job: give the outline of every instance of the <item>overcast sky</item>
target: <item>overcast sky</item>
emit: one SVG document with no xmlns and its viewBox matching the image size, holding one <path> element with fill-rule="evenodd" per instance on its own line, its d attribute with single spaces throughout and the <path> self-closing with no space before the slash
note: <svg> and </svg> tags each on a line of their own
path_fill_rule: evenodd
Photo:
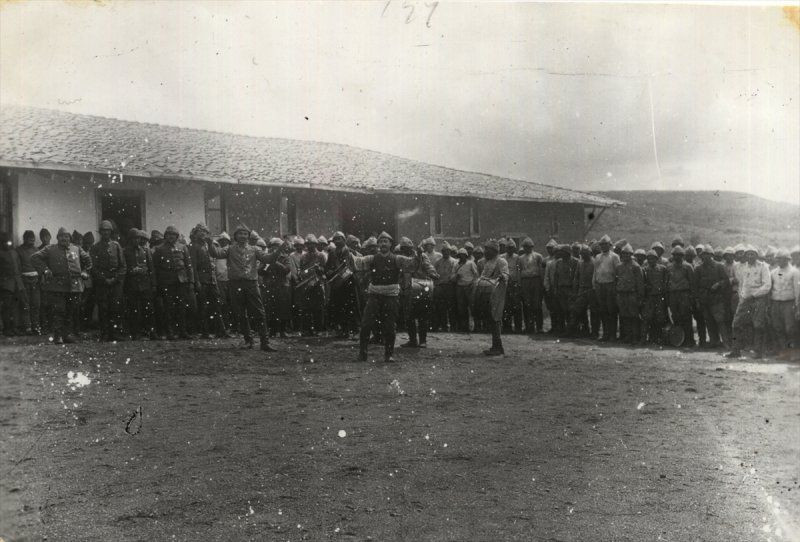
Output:
<svg viewBox="0 0 800 542">
<path fill-rule="evenodd" d="M 0 9 L 0 101 L 135 120 L 257 135 L 339 142 L 442 165 L 585 190 L 638 189 L 723 189 L 749 192 L 777 200 L 800 201 L 800 29 L 780 7 L 472 3 L 392 2 L 268 3 L 4 3 Z"/>
</svg>

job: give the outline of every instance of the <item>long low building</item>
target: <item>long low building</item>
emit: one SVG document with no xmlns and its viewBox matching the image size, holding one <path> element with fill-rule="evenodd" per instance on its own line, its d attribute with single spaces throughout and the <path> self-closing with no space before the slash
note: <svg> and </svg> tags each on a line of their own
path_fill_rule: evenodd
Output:
<svg viewBox="0 0 800 542">
<path fill-rule="evenodd" d="M 565 240 L 582 239 L 603 209 L 625 204 L 597 195 L 525 181 L 448 168 L 340 144 L 249 136 L 143 123 L 36 108 L 5 106 L 0 111 L 0 230 L 8 231 L 18 243 L 24 231 L 63 226 L 82 232 L 95 231 L 100 220 L 112 219 L 123 232 L 132 227 L 151 230 L 174 224 L 185 234 L 198 222 L 206 222 L 214 234 L 243 222 L 266 237 L 311 233 L 328 235 L 336 229 L 362 237 L 384 231 L 418 240 L 429 235 L 459 243 L 490 238 L 531 236 L 540 248 L 551 236 Z"/>
</svg>

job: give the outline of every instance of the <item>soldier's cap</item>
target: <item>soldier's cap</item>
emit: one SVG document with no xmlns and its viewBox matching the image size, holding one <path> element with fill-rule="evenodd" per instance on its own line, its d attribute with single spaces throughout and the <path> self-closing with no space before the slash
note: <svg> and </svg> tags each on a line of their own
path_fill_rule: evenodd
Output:
<svg viewBox="0 0 800 542">
<path fill-rule="evenodd" d="M 443 241 L 442 244 L 441 249 L 442 251 L 446 250 L 448 251 L 452 250 L 452 246 L 446 241 Z"/>
<path fill-rule="evenodd" d="M 732 247 L 728 246 L 727 248 L 726 246 L 722 253 L 724 257 L 724 255 L 734 255 L 735 253 L 734 249 Z"/>
<path fill-rule="evenodd" d="M 248 234 L 249 237 L 250 233 L 250 230 L 245 224 L 241 223 L 233 230 L 233 236 L 235 237 L 238 232 L 242 232 L 242 231 Z"/>
<path fill-rule="evenodd" d="M 678 245 L 673 247 L 671 254 L 674 255 L 685 255 L 686 252 L 682 246 Z"/>
<path fill-rule="evenodd" d="M 231 239 L 229 235 L 225 232 L 223 230 L 218 237 L 219 240 L 225 240 L 230 241 Z"/>
<path fill-rule="evenodd" d="M 130 239 L 135 239 L 139 237 L 139 230 L 135 228 L 131 228 L 127 233 L 127 237 Z"/>
<path fill-rule="evenodd" d="M 101 221 L 99 226 L 98 231 L 108 230 L 112 230 L 114 229 L 112 223 L 108 220 L 104 220 L 102 221 Z"/>
<path fill-rule="evenodd" d="M 435 246 L 436 242 L 433 236 L 429 236 L 431 237 L 426 238 L 421 242 L 422 246 L 426 246 L 430 245 Z"/>
<path fill-rule="evenodd" d="M 591 249 L 588 245 L 582 244 L 584 245 L 580 245 L 580 253 L 583 254 L 591 255 Z"/>
<path fill-rule="evenodd" d="M 346 241 L 347 243 L 356 244 L 360 244 L 360 240 L 355 236 L 351 234 L 350 234 L 346 236 Z"/>
<path fill-rule="evenodd" d="M 403 236 L 399 241 L 399 247 L 404 248 L 413 248 L 414 245 L 410 238 Z"/>
<path fill-rule="evenodd" d="M 263 248 L 267 248 L 267 244 L 265 240 L 263 238 L 259 238 L 256 242 L 256 246 Z"/>
<path fill-rule="evenodd" d="M 310 233 L 306 235 L 305 240 L 306 244 L 317 244 L 318 242 L 317 237 L 313 234 Z"/>
<path fill-rule="evenodd" d="M 790 254 L 800 254 L 800 245 L 796 245 L 790 250 Z"/>
<path fill-rule="evenodd" d="M 342 238 L 340 239 L 345 240 L 345 236 L 343 232 L 339 231 L 337 231 L 332 235 L 331 240 L 335 240 L 338 238 Z"/>
<path fill-rule="evenodd" d="M 499 242 L 496 240 L 492 239 L 484 243 L 484 248 L 487 249 L 491 248 L 495 250 L 495 251 L 499 251 Z"/>
<path fill-rule="evenodd" d="M 507 239 L 504 237 L 502 237 L 497 240 L 499 246 L 505 246 L 507 243 Z"/>
<path fill-rule="evenodd" d="M 656 251 L 652 249 L 651 249 L 647 251 L 646 256 L 648 259 L 651 258 L 658 259 L 659 257 Z"/>
<path fill-rule="evenodd" d="M 685 254 L 688 255 L 692 256 L 696 256 L 697 254 L 696 250 L 690 245 L 691 246 L 685 248 Z"/>
<path fill-rule="evenodd" d="M 646 252 L 644 249 L 640 248 L 639 248 L 634 251 L 634 255 L 642 255 L 646 256 Z"/>
<path fill-rule="evenodd" d="M 516 242 L 513 239 L 509 238 L 506 243 L 506 248 L 511 247 L 515 249 L 517 248 Z"/>
<path fill-rule="evenodd" d="M 555 239 L 551 238 L 547 243 L 545 246 L 547 247 L 556 248 L 558 245 L 557 241 Z"/>
<path fill-rule="evenodd" d="M 84 234 L 82 238 L 83 242 L 90 244 L 94 244 L 95 239 L 93 233 L 90 231 Z"/>
<path fill-rule="evenodd" d="M 61 236 L 67 234 L 65 235 L 70 236 L 70 234 L 68 230 L 64 227 L 63 226 L 58 229 L 56 237 L 57 238 Z"/>
<path fill-rule="evenodd" d="M 320 235 L 317 239 L 317 244 L 323 244 L 327 246 L 329 242 L 323 235 Z"/>
<path fill-rule="evenodd" d="M 152 230 L 150 236 L 150 242 L 163 240 L 163 235 L 160 231 L 156 230 Z"/>
<path fill-rule="evenodd" d="M 605 243 L 607 244 L 611 244 L 611 238 L 607 235 L 603 235 L 600 239 L 598 243 L 601 244 Z"/>
<path fill-rule="evenodd" d="M 744 250 L 745 254 L 748 253 L 752 252 L 756 254 L 757 255 L 759 254 L 759 250 L 753 245 L 749 244 L 745 246 Z"/>
<path fill-rule="evenodd" d="M 137 237 L 143 239 L 147 240 L 150 238 L 149 237 L 146 231 L 142 230 L 136 230 L 138 234 Z"/>
<path fill-rule="evenodd" d="M 249 233 L 249 239 L 252 240 L 257 240 L 261 238 L 261 237 L 258 232 L 254 231 L 256 230 L 251 230 Z"/>
<path fill-rule="evenodd" d="M 302 237 L 298 236 L 295 236 L 292 241 L 293 245 L 298 246 L 302 246 L 306 243 L 305 242 Z"/>
<path fill-rule="evenodd" d="M 382 231 L 379 235 L 377 239 L 378 241 L 382 239 L 388 239 L 391 243 L 393 240 L 392 236 L 388 233 L 384 231 Z"/>
<path fill-rule="evenodd" d="M 71 234 L 73 238 L 82 238 L 82 234 L 77 231 L 78 230 L 73 230 L 72 234 Z"/>
<path fill-rule="evenodd" d="M 621 247 L 620 251 L 624 253 L 633 254 L 634 251 L 631 245 L 628 243 Z"/>
<path fill-rule="evenodd" d="M 26 230 L 23 234 L 22 238 L 24 239 L 28 239 L 30 238 L 35 239 L 36 237 L 35 233 L 31 230 Z"/>
<path fill-rule="evenodd" d="M 205 224 L 199 223 L 195 226 L 194 231 L 196 232 L 203 231 L 209 235 L 210 231 Z"/>
<path fill-rule="evenodd" d="M 331 242 L 322 250 L 332 251 L 336 249 L 336 245 L 332 242 Z"/>
<path fill-rule="evenodd" d="M 534 243 L 532 239 L 529 237 L 525 237 L 521 243 L 522 248 L 523 247 L 534 247 Z"/>
<path fill-rule="evenodd" d="M 48 229 L 46 228 L 41 228 L 39 234 L 39 236 L 40 238 L 46 235 L 46 236 L 50 236 L 51 235 Z"/>
<path fill-rule="evenodd" d="M 720 247 L 719 247 L 714 250 L 714 256 L 717 257 L 722 257 L 723 255 L 723 249 Z"/>
<path fill-rule="evenodd" d="M 705 245 L 698 243 L 694 248 L 698 254 L 706 250 L 708 249 L 705 246 Z"/>
<path fill-rule="evenodd" d="M 473 251 L 473 254 L 482 254 L 484 253 L 484 249 L 480 245 L 476 247 L 475 247 Z"/>
<path fill-rule="evenodd" d="M 674 238 L 671 244 L 672 247 L 677 246 L 684 246 L 684 243 L 681 237 L 679 236 L 678 236 Z"/>
<path fill-rule="evenodd" d="M 773 246 L 769 245 L 768 245 L 765 252 L 765 257 L 770 257 L 770 256 L 774 257 L 777 251 L 777 248 Z"/>
<path fill-rule="evenodd" d="M 165 230 L 164 235 L 171 234 L 178 236 L 180 235 L 178 230 L 176 226 L 172 225 L 169 225 Z"/>
<path fill-rule="evenodd" d="M 663 244 L 659 241 L 656 241 L 652 243 L 650 248 L 653 249 L 660 248 L 662 251 L 666 249 L 665 248 Z"/>
<path fill-rule="evenodd" d="M 400 251 L 400 245 L 398 244 L 399 245 L 395 245 L 394 249 L 393 247 L 393 252 L 397 253 L 398 252 Z"/>
<path fill-rule="evenodd" d="M 373 236 L 372 236 L 365 240 L 365 241 L 363 245 L 363 248 L 367 248 L 375 246 L 377 246 L 377 239 Z"/>
<path fill-rule="evenodd" d="M 626 244 L 628 244 L 627 240 L 623 238 L 614 243 L 614 248 L 617 249 L 621 250 Z"/>
<path fill-rule="evenodd" d="M 472 242 L 467 241 L 464 245 L 464 248 L 467 249 L 474 249 L 475 247 Z"/>
<path fill-rule="evenodd" d="M 573 242 L 570 246 L 571 249 L 577 249 L 579 250 L 581 246 L 581 243 L 577 242 Z"/>
<path fill-rule="evenodd" d="M 571 245 L 565 244 L 558 244 L 553 252 L 565 254 L 569 254 L 571 253 L 570 246 Z"/>
<path fill-rule="evenodd" d="M 775 258 L 778 259 L 783 258 L 788 259 L 790 258 L 790 254 L 788 249 L 782 248 L 777 250 L 775 254 Z"/>
<path fill-rule="evenodd" d="M 462 255 L 466 257 L 468 256 L 468 254 L 465 248 L 460 248 L 459 250 L 458 248 L 457 254 L 458 256 L 462 256 Z"/>
<path fill-rule="evenodd" d="M 736 253 L 741 252 L 745 252 L 747 247 L 744 244 L 740 243 L 734 247 L 735 254 Z"/>
<path fill-rule="evenodd" d="M 283 245 L 283 241 L 282 239 L 277 237 L 274 237 L 269 240 L 269 246 L 273 247 L 277 246 L 281 246 Z"/>
</svg>

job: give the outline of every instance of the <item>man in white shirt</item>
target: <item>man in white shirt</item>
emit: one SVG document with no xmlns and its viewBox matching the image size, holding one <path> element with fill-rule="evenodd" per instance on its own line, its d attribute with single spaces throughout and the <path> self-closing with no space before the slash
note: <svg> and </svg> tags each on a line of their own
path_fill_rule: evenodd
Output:
<svg viewBox="0 0 800 542">
<path fill-rule="evenodd" d="M 800 270 L 790 264 L 790 257 L 788 249 L 781 249 L 776 252 L 775 261 L 777 265 L 771 272 L 772 289 L 770 295 L 770 321 L 772 325 L 778 349 L 781 350 L 789 347 L 793 336 L 796 323 L 800 318 Z"/>
<path fill-rule="evenodd" d="M 758 250 L 749 244 L 745 251 L 745 262 L 736 269 L 739 291 L 740 301 L 733 319 L 733 349 L 726 357 L 739 357 L 741 353 L 741 345 L 745 326 L 753 325 L 753 342 L 757 359 L 763 356 L 764 344 L 764 333 L 767 322 L 768 302 L 772 284 L 769 266 L 764 262 L 758 260 Z"/>
</svg>

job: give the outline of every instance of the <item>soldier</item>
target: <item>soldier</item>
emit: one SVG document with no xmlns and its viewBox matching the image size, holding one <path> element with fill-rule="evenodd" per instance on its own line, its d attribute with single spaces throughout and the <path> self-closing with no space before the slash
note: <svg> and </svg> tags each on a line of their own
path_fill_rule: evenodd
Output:
<svg viewBox="0 0 800 542">
<path fill-rule="evenodd" d="M 706 322 L 701 308 L 696 299 L 692 306 L 692 316 L 696 323 L 699 344 L 700 348 L 705 348 L 707 343 L 707 331 Z M 683 250 L 685 250 L 684 261 L 695 268 L 701 263 L 698 259 L 698 253 L 696 249 L 690 245 Z"/>
<path fill-rule="evenodd" d="M 601 252 L 594 259 L 595 269 L 593 279 L 593 283 L 603 328 L 603 336 L 600 340 L 604 342 L 616 341 L 617 313 L 615 279 L 615 268 L 620 262 L 619 256 L 611 251 L 611 240 L 608 235 L 603 235 L 598 244 Z"/>
<path fill-rule="evenodd" d="M 324 266 L 326 279 L 331 288 L 329 300 L 328 312 L 332 326 L 338 328 L 337 338 L 349 338 L 351 333 L 355 335 L 358 328 L 358 314 L 359 308 L 357 302 L 356 287 L 353 275 L 344 256 L 346 247 L 356 256 L 358 252 L 346 245 L 346 238 L 342 232 L 336 231 L 332 238 L 335 248 L 328 256 Z"/>
<path fill-rule="evenodd" d="M 559 333 L 558 324 L 562 319 L 559 313 L 559 308 L 555 300 L 554 274 L 555 270 L 555 266 L 558 258 L 555 252 L 558 246 L 557 242 L 551 238 L 548 242 L 545 247 L 547 254 L 544 258 L 545 267 L 543 280 L 544 286 L 544 296 L 545 304 L 550 314 L 551 322 L 551 328 L 547 333 L 554 334 Z"/>
<path fill-rule="evenodd" d="M 478 260 L 474 256 L 474 248 L 475 248 L 472 242 L 467 241 L 464 245 L 464 247 L 463 247 L 467 253 L 468 260 L 475 262 Z"/>
<path fill-rule="evenodd" d="M 709 341 L 707 345 L 711 348 L 718 348 L 721 344 L 728 348 L 730 347 L 730 337 L 727 330 L 726 319 L 727 312 L 726 306 L 729 302 L 729 289 L 730 283 L 724 265 L 714 260 L 713 250 L 704 248 L 700 255 L 702 263 L 694 268 L 694 276 L 696 283 L 697 307 L 703 315 L 703 319 L 707 327 Z M 701 348 L 703 343 L 701 339 Z"/>
<path fill-rule="evenodd" d="M 496 356 L 505 355 L 501 337 L 502 318 L 506 296 L 504 291 L 508 278 L 508 264 L 506 260 L 499 257 L 499 243 L 491 240 L 485 244 L 485 261 L 483 269 L 476 285 L 474 296 L 474 312 L 476 320 L 483 320 L 485 328 L 489 329 L 492 339 L 491 347 L 483 353 L 488 356 Z"/>
<path fill-rule="evenodd" d="M 359 239 L 355 236 L 349 233 L 346 238 L 346 244 L 350 251 L 357 255 L 360 255 L 361 247 L 361 243 Z"/>
<path fill-rule="evenodd" d="M 128 330 L 132 339 L 136 339 L 140 336 L 146 337 L 152 340 L 163 339 L 156 333 L 153 301 L 156 288 L 155 268 L 151 251 L 147 246 L 148 236 L 146 232 L 134 228 L 129 231 L 130 241 L 124 251 L 127 273 L 124 283 L 124 288 L 128 318 Z"/>
<path fill-rule="evenodd" d="M 472 256 L 480 274 L 482 271 L 483 267 L 485 263 L 484 254 L 484 248 L 478 245 L 473 251 Z"/>
<path fill-rule="evenodd" d="M 325 263 L 327 263 L 328 257 L 328 249 L 329 245 L 332 241 L 330 242 L 322 235 L 317 238 L 317 252 L 322 256 Z"/>
<path fill-rule="evenodd" d="M 715 262 L 724 263 L 723 254 L 724 250 L 720 247 L 719 247 L 714 250 L 714 254 L 713 258 Z"/>
<path fill-rule="evenodd" d="M 172 225 L 167 227 L 164 233 L 164 240 L 153 252 L 153 260 L 156 278 L 157 294 L 163 301 L 165 316 L 165 326 L 168 340 L 185 339 L 191 338 L 187 331 L 186 324 L 186 309 L 190 304 L 189 296 L 193 281 L 193 271 L 191 257 L 188 249 L 185 245 L 178 243 L 179 233 L 176 227 Z"/>
<path fill-rule="evenodd" d="M 434 283 L 434 281 L 438 276 L 426 253 L 422 252 L 418 257 L 419 262 L 417 268 L 407 268 L 402 272 L 401 289 L 401 299 L 409 340 L 400 347 L 427 348 L 426 338 L 430 323 Z M 414 258 L 414 249 L 412 241 L 406 237 L 402 237 L 400 241 L 400 254 L 408 258 Z"/>
<path fill-rule="evenodd" d="M 433 266 L 438 275 L 433 292 L 433 301 L 434 305 L 432 327 L 433 331 L 456 331 L 457 327 L 456 306 L 456 285 L 453 274 L 459 262 L 451 256 L 451 245 L 444 241 L 441 250 L 442 257 Z"/>
<path fill-rule="evenodd" d="M 22 319 L 26 334 L 37 335 L 41 334 L 40 317 L 41 294 L 40 287 L 40 277 L 31 259 L 36 250 L 35 245 L 36 238 L 34 231 L 26 230 L 23 235 L 23 243 L 16 248 L 17 254 L 19 259 L 21 275 L 24 290 Z"/>
<path fill-rule="evenodd" d="M 529 236 L 521 242 L 523 254 L 519 256 L 520 276 L 520 291 L 525 327 L 528 334 L 541 333 L 543 328 L 543 314 L 542 307 L 544 262 L 540 253 L 534 251 L 534 242 Z"/>
<path fill-rule="evenodd" d="M 642 309 L 642 317 L 644 321 L 644 332 L 642 336 L 642 343 L 660 344 L 662 340 L 661 332 L 667 321 L 667 267 L 661 263 L 662 259 L 655 250 L 651 249 L 647 254 L 647 263 L 643 270 L 645 297 Z"/>
<path fill-rule="evenodd" d="M 382 232 L 377 239 L 379 251 L 376 255 L 361 256 L 347 255 L 350 267 L 355 270 L 369 270 L 371 278 L 368 297 L 362 318 L 360 336 L 359 361 L 367 361 L 368 347 L 374 322 L 381 322 L 383 330 L 384 362 L 394 362 L 393 356 L 396 331 L 396 320 L 399 310 L 400 283 L 401 273 L 414 270 L 419 266 L 421 258 L 421 249 L 412 258 L 390 252 L 393 240 L 388 233 Z"/>
<path fill-rule="evenodd" d="M 596 302 L 594 300 L 594 293 L 592 281 L 594 273 L 594 266 L 591 249 L 586 245 L 582 245 L 580 249 L 581 258 L 578 262 L 574 274 L 572 288 L 573 295 L 570 307 L 570 317 L 567 331 L 569 336 L 575 336 L 579 334 L 593 338 L 597 338 L 599 323 L 599 316 Z M 587 309 L 591 312 L 590 319 L 587 319 Z M 580 332 L 578 326 L 584 327 Z"/>
<path fill-rule="evenodd" d="M 100 241 L 91 247 L 90 254 L 92 261 L 92 279 L 95 291 L 95 296 L 98 307 L 98 316 L 100 324 L 100 341 L 122 340 L 122 307 L 123 285 L 127 270 L 122 247 L 118 242 L 111 239 L 114 228 L 111 222 L 104 219 L 99 225 Z"/>
<path fill-rule="evenodd" d="M 758 259 L 758 250 L 750 244 L 744 251 L 746 261 L 737 267 L 737 276 L 740 300 L 733 320 L 732 351 L 725 356 L 730 357 L 739 357 L 741 353 L 742 338 L 746 327 L 752 325 L 756 359 L 763 355 L 764 347 L 764 334 L 767 321 L 767 316 L 769 296 L 772 288 L 772 280 L 768 265 Z"/>
<path fill-rule="evenodd" d="M 291 319 L 292 309 L 291 301 L 292 293 L 292 281 L 296 274 L 296 270 L 289 254 L 293 247 L 279 238 L 272 238 L 268 245 L 270 252 L 276 254 L 278 265 L 268 265 L 263 275 L 265 313 L 270 337 L 274 337 L 277 332 L 281 338 L 286 338 L 287 325 Z"/>
<path fill-rule="evenodd" d="M 509 334 L 514 333 L 518 334 L 522 333 L 522 322 L 521 289 L 520 283 L 521 279 L 521 265 L 517 251 L 516 243 L 512 238 L 508 238 L 505 243 L 505 253 L 498 256 L 507 260 L 509 276 L 506 285 L 506 298 L 504 307 L 503 322 L 503 333 Z"/>
<path fill-rule="evenodd" d="M 301 261 L 304 254 L 305 244 L 304 240 L 299 236 L 292 237 L 292 244 L 293 250 L 289 256 L 293 263 L 298 275 L 293 278 L 292 303 L 292 327 L 293 331 L 300 331 L 302 327 L 303 316 L 300 293 L 296 287 L 299 280 L 299 274 L 301 267 Z"/>
<path fill-rule="evenodd" d="M 252 349 L 253 343 L 248 316 L 252 320 L 260 339 L 260 350 L 270 352 L 276 351 L 270 346 L 266 325 L 264 308 L 258 285 L 258 270 L 259 264 L 282 266 L 278 259 L 278 253 L 268 254 L 255 244 L 249 244 L 250 231 L 245 225 L 239 225 L 234 231 L 232 244 L 224 248 L 214 243 L 210 237 L 204 237 L 210 256 L 219 259 L 226 259 L 228 263 L 229 288 L 231 295 L 231 302 L 247 347 Z"/>
<path fill-rule="evenodd" d="M 51 234 L 47 228 L 41 228 L 39 234 L 40 244 L 37 250 L 40 250 L 50 245 L 51 243 Z"/>
<path fill-rule="evenodd" d="M 18 299 L 25 291 L 22 281 L 21 268 L 17 251 L 13 249 L 9 236 L 6 232 L 0 232 L 0 316 L 3 326 L 3 332 L 5 336 L 14 336 L 16 329 L 15 313 Z"/>
<path fill-rule="evenodd" d="M 53 319 L 52 310 L 54 305 L 48 300 L 49 290 L 41 286 L 40 325 L 42 332 L 50 332 L 52 327 Z M 51 242 L 51 235 L 48 229 L 44 228 L 41 228 L 39 234 L 40 243 L 37 250 L 50 246 Z"/>
<path fill-rule="evenodd" d="M 94 311 L 96 303 L 94 284 L 91 275 L 84 281 L 84 289 L 81 295 L 80 310 L 80 320 L 82 328 L 88 329 L 94 326 Z M 90 231 L 83 235 L 81 246 L 88 254 L 95 243 L 94 234 Z"/>
<path fill-rule="evenodd" d="M 770 321 L 772 325 L 778 351 L 791 347 L 796 323 L 800 318 L 800 270 L 790 264 L 790 255 L 787 249 L 778 249 L 775 255 L 776 267 L 771 272 L 772 287 L 770 297 Z"/>
<path fill-rule="evenodd" d="M 684 334 L 684 340 L 681 346 L 695 346 L 692 322 L 692 312 L 695 297 L 694 290 L 696 283 L 694 277 L 694 270 L 692 266 L 683 260 L 685 252 L 682 246 L 675 244 L 672 250 L 672 260 L 667 269 L 667 282 L 669 306 L 673 322 L 683 328 Z"/>
<path fill-rule="evenodd" d="M 84 286 L 83 279 L 87 278 L 92 266 L 92 260 L 89 254 L 81 248 L 70 243 L 70 233 L 62 227 L 58 230 L 56 246 L 47 244 L 31 257 L 32 263 L 43 278 L 43 288 L 47 293 L 47 299 L 51 306 L 53 321 L 53 335 L 51 340 L 56 344 L 72 343 L 76 340 L 70 333 L 75 328 L 74 315 L 74 308 L 80 301 L 80 294 Z"/>
<path fill-rule="evenodd" d="M 457 251 L 458 261 L 453 273 L 453 277 L 456 287 L 456 303 L 458 330 L 462 332 L 470 332 L 470 327 L 469 321 L 470 317 L 470 301 L 475 283 L 480 275 L 476 263 L 469 259 L 468 252 L 464 247 Z"/>
<path fill-rule="evenodd" d="M 637 262 L 632 259 L 634 250 L 629 243 L 620 248 L 620 263 L 615 266 L 616 304 L 618 308 L 620 321 L 620 341 L 630 344 L 637 344 L 640 339 L 640 308 L 644 300 L 645 290 L 642 271 Z"/>
<path fill-rule="evenodd" d="M 188 248 L 192 262 L 194 285 L 197 298 L 198 313 L 197 317 L 202 338 L 210 339 L 213 332 L 219 339 L 228 336 L 223 323 L 219 292 L 217 285 L 214 261 L 210 254 L 206 241 L 209 236 L 210 232 L 204 224 L 197 224 L 190 236 L 192 241 Z"/>
<path fill-rule="evenodd" d="M 317 238 L 312 234 L 308 234 L 305 239 L 305 246 L 307 250 L 302 256 L 298 270 L 298 277 L 299 293 L 297 287 L 295 292 L 300 294 L 299 304 L 302 312 L 302 335 L 309 337 L 317 336 L 318 332 L 322 330 L 324 324 L 325 302 L 326 304 L 324 285 L 325 271 L 325 258 L 317 249 Z"/>
<path fill-rule="evenodd" d="M 552 324 L 559 334 L 563 335 L 567 333 L 567 319 L 569 318 L 570 310 L 573 294 L 573 284 L 578 262 L 571 256 L 571 249 L 569 245 L 564 244 L 557 247 L 555 254 L 559 259 L 555 262 L 555 267 L 553 275 L 553 302 L 557 307 L 555 314 L 556 319 Z M 550 316 L 552 321 L 553 315 Z"/>
<path fill-rule="evenodd" d="M 644 249 L 640 248 L 635 250 L 633 256 L 637 264 L 642 268 L 646 265 L 646 253 Z"/>
<path fill-rule="evenodd" d="M 220 307 L 222 314 L 223 328 L 226 330 L 225 337 L 229 337 L 227 330 L 236 331 L 235 322 L 231 306 L 229 285 L 227 267 L 227 259 L 218 259 L 214 258 L 214 272 L 220 299 Z M 217 238 L 217 242 L 222 249 L 230 245 L 230 237 L 224 230 Z"/>
<path fill-rule="evenodd" d="M 436 240 L 431 236 L 422 241 L 422 247 L 431 265 L 435 266 L 438 261 L 442 258 L 442 253 L 435 251 L 436 244 Z"/>
</svg>

